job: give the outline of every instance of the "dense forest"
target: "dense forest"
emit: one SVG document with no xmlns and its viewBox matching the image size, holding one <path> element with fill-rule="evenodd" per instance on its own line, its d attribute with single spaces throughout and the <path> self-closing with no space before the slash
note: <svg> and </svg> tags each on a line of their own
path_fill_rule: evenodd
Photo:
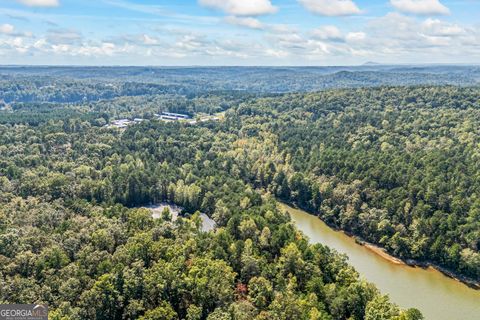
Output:
<svg viewBox="0 0 480 320">
<path fill-rule="evenodd" d="M 423 262 L 430 261 L 476 280 L 480 280 L 480 240 L 479 157 L 478 148 L 480 141 L 480 92 L 477 88 L 421 87 L 417 88 L 388 88 L 333 91 L 320 94 L 294 95 L 271 99 L 263 99 L 248 106 L 242 106 L 236 110 L 236 117 L 245 119 L 240 125 L 254 135 L 260 134 L 259 144 L 271 143 L 274 151 L 262 150 L 262 159 L 252 166 L 255 177 L 254 184 L 266 188 L 278 197 L 317 214 L 329 224 L 357 235 L 368 241 L 380 244 L 397 257 Z M 267 138 L 260 132 L 270 132 Z"/>
<path fill-rule="evenodd" d="M 93 126 L 87 122 L 72 119 L 67 127 L 62 121 L 53 120 L 35 127 L 20 125 L 0 127 L 2 161 L 0 250 L 1 268 L 0 301 L 22 303 L 34 301 L 49 304 L 51 319 L 385 319 L 421 319 L 419 312 L 414 309 L 403 311 L 394 305 L 373 286 L 360 279 L 358 274 L 348 265 L 345 258 L 320 245 L 313 245 L 293 227 L 288 216 L 277 209 L 275 199 L 267 193 L 256 190 L 243 181 L 237 152 L 228 146 L 238 143 L 236 134 L 227 132 L 213 124 L 197 127 L 152 122 L 132 127 L 124 132 Z M 185 206 L 185 218 L 172 222 L 168 214 L 157 220 L 152 218 L 150 211 L 135 206 L 164 200 Z M 197 211 L 211 215 L 219 225 L 214 232 L 202 232 Z"/>
<path fill-rule="evenodd" d="M 127 95 L 124 90 L 136 82 L 118 82 L 115 93 L 104 90 L 110 81 L 74 78 L 63 83 L 64 75 L 47 78 L 7 73 L 0 88 L 4 98 L 0 113 L 0 303 L 47 303 L 53 319 L 423 319 L 416 309 L 401 310 L 350 267 L 345 257 L 321 245 L 313 245 L 294 227 L 288 215 L 275 206 L 278 199 L 319 215 L 326 223 L 384 247 L 397 257 L 436 264 L 473 280 L 480 281 L 480 190 L 478 148 L 480 144 L 480 90 L 476 87 L 433 86 L 354 88 L 290 94 L 245 92 L 241 90 L 183 91 L 177 84 L 139 82 Z M 220 122 L 165 122 L 157 121 L 154 114 L 164 111 L 212 114 L 223 114 Z M 173 221 L 167 211 L 159 220 L 141 206 L 168 201 L 183 207 L 182 218 Z M 114 119 L 138 117 L 148 120 L 121 130 L 104 126 Z M 217 224 L 215 231 L 202 231 L 199 212 L 209 215 Z M 59 98 L 76 94 L 82 99 Z"/>
</svg>

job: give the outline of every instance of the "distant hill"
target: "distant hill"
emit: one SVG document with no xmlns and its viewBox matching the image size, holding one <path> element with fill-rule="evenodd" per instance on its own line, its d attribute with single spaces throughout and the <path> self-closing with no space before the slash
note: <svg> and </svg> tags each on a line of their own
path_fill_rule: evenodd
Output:
<svg viewBox="0 0 480 320">
<path fill-rule="evenodd" d="M 358 66 L 302 67 L 80 67 L 58 66 L 0 66 L 0 92 L 6 103 L 17 102 L 53 102 L 72 103 L 110 99 L 122 96 L 138 96 L 171 94 L 192 95 L 223 91 L 247 92 L 251 94 L 272 94 L 292 92 L 311 92 L 334 88 L 350 88 L 384 86 L 427 85 L 443 85 L 466 86 L 478 85 L 480 80 L 480 66 L 448 66 L 444 65 L 434 66 L 380 65 L 368 61 L 368 65 Z"/>
<path fill-rule="evenodd" d="M 365 63 L 364 62 L 363 66 L 377 66 L 382 64 L 375 62 L 369 61 Z"/>
</svg>

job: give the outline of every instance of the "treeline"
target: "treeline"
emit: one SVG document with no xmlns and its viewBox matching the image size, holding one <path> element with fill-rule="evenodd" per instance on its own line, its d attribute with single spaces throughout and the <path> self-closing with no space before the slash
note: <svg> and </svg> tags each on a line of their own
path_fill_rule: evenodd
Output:
<svg viewBox="0 0 480 320">
<path fill-rule="evenodd" d="M 84 108 L 75 108 L 71 106 L 66 106 L 54 104 L 49 104 L 23 103 L 14 105 L 11 111 L 4 110 L 0 112 L 0 124 L 9 125 L 19 125 L 24 124 L 32 126 L 36 126 L 47 123 L 51 121 L 62 121 L 66 119 L 67 123 L 71 119 L 81 122 L 88 123 L 91 125 L 103 125 L 108 123 L 110 116 L 106 113 L 94 112 Z"/>
<path fill-rule="evenodd" d="M 198 92 L 198 90 L 188 89 L 188 87 L 174 84 L 160 84 L 136 82 L 103 81 L 83 80 L 48 78 L 36 78 L 23 77 L 19 78 L 8 78 L 5 80 L 0 80 L 0 90 L 1 98 L 7 103 L 37 103 L 41 102 L 68 103 L 89 102 L 101 100 L 107 100 L 119 97 L 128 96 L 137 96 L 167 94 L 177 94 L 184 95 Z"/>
</svg>

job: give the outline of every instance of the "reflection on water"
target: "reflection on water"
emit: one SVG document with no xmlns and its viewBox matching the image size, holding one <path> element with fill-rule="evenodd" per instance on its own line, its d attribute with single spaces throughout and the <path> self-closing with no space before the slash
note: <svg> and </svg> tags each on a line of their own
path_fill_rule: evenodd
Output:
<svg viewBox="0 0 480 320">
<path fill-rule="evenodd" d="M 427 320 L 480 320 L 480 291 L 472 289 L 461 283 L 445 276 L 441 273 L 431 268 L 427 269 L 415 268 L 390 262 L 365 247 L 358 244 L 354 240 L 343 233 L 334 230 L 329 227 L 318 218 L 303 211 L 280 204 L 280 206 L 289 212 L 292 219 L 300 230 L 309 237 L 312 242 L 321 243 L 335 249 L 339 252 L 348 255 L 349 261 L 364 278 L 373 283 L 384 293 L 389 294 L 392 301 L 405 308 L 415 307 L 421 311 Z"/>
</svg>

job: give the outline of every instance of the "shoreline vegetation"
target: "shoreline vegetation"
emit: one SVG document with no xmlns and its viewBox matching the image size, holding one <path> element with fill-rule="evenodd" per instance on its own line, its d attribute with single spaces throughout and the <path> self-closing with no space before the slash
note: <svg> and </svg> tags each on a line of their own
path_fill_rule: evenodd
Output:
<svg viewBox="0 0 480 320">
<path fill-rule="evenodd" d="M 409 266 L 409 267 L 427 269 L 431 268 L 441 273 L 445 276 L 453 279 L 464 284 L 473 289 L 480 290 L 480 283 L 472 279 L 456 274 L 449 270 L 435 264 L 431 262 L 423 262 L 412 259 L 403 259 L 393 256 L 386 251 L 386 249 L 374 244 L 358 239 L 354 236 L 356 243 L 357 243 L 365 247 L 376 254 L 389 261 L 395 264 Z M 348 236 L 352 237 L 352 235 L 345 234 Z"/>
<path fill-rule="evenodd" d="M 414 268 L 433 269 L 441 273 L 445 276 L 461 283 L 475 290 L 480 290 L 480 282 L 474 280 L 465 276 L 460 275 L 452 271 L 428 261 L 418 261 L 414 259 L 403 259 L 392 255 L 384 248 L 376 244 L 364 240 L 360 237 L 356 235 L 329 224 L 324 221 L 319 216 L 297 206 L 297 205 L 289 203 L 279 202 L 280 204 L 304 211 L 311 215 L 312 215 L 323 221 L 329 228 L 342 233 L 351 238 L 354 239 L 357 244 L 362 246 L 386 260 L 397 265 L 402 265 Z"/>
</svg>

